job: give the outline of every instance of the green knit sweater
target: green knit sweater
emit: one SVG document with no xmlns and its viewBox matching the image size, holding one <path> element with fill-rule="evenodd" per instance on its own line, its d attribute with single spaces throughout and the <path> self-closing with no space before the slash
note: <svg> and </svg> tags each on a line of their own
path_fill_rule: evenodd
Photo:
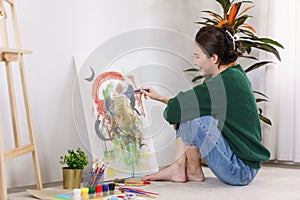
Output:
<svg viewBox="0 0 300 200">
<path fill-rule="evenodd" d="M 260 162 L 268 160 L 270 156 L 269 151 L 261 144 L 261 130 L 257 107 L 251 84 L 240 64 L 225 70 L 216 76 L 205 82 L 201 85 L 197 86 L 192 89 L 185 92 L 181 92 L 175 97 L 170 99 L 164 112 L 164 118 L 171 124 L 175 124 L 196 118 L 202 116 L 210 115 L 218 120 L 218 127 L 234 153 L 248 165 L 253 168 L 260 168 Z"/>
</svg>

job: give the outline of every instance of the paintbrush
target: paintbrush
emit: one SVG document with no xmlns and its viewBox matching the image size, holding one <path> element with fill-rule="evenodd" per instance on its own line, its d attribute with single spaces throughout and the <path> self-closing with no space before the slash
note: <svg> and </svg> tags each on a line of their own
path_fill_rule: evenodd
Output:
<svg viewBox="0 0 300 200">
<path fill-rule="evenodd" d="M 144 89 L 138 89 L 136 90 L 123 92 L 122 94 L 129 94 L 141 92 L 143 90 L 147 91 L 148 92 L 151 90 L 147 88 Z"/>
<path fill-rule="evenodd" d="M 155 193 L 142 190 L 133 188 L 125 188 L 121 187 L 123 188 L 119 188 L 120 191 L 129 193 L 133 193 L 137 195 L 137 196 L 141 196 L 151 198 L 155 198 L 160 194 Z"/>
<path fill-rule="evenodd" d="M 142 192 L 145 194 L 152 195 L 160 195 L 157 193 L 146 191 L 144 189 L 132 188 L 125 187 L 121 187 L 118 189 L 122 191 L 125 190 L 133 190 L 137 191 Z"/>
<path fill-rule="evenodd" d="M 148 181 L 144 181 L 130 180 L 120 179 L 116 179 L 115 178 L 114 183 L 118 185 L 133 186 L 142 186 L 147 185 L 152 183 Z"/>
</svg>

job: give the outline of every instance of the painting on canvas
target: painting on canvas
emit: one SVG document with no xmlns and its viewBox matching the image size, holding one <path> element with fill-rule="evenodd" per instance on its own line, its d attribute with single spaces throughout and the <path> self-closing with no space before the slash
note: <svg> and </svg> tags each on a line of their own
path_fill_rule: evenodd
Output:
<svg viewBox="0 0 300 200">
<path fill-rule="evenodd" d="M 133 91 L 137 88 L 135 81 L 135 77 L 122 71 L 122 69 L 118 70 L 99 71 L 94 66 L 89 66 L 88 69 L 82 70 L 82 66 L 77 66 L 78 70 L 78 80 L 87 128 L 87 132 L 90 144 L 91 152 L 94 158 L 99 158 L 108 163 L 108 167 L 105 173 L 105 180 L 111 180 L 115 178 L 140 176 L 157 171 L 158 167 L 152 140 L 144 136 L 143 128 L 147 120 L 147 114 L 145 110 L 143 99 L 137 97 Z M 77 65 L 81 64 L 75 61 Z"/>
</svg>

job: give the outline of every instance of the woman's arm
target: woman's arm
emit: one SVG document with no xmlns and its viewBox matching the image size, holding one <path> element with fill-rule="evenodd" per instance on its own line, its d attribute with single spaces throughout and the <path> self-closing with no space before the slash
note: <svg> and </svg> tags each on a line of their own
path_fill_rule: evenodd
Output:
<svg viewBox="0 0 300 200">
<path fill-rule="evenodd" d="M 142 93 L 143 94 L 147 97 L 151 98 L 151 99 L 159 101 L 165 104 L 167 104 L 170 98 L 160 95 L 159 93 L 152 88 L 149 88 L 149 90 L 145 90 L 141 89 Z M 179 125 L 178 123 L 174 124 L 173 123 L 173 127 L 176 131 L 178 129 Z"/>
<path fill-rule="evenodd" d="M 154 100 L 159 101 L 165 104 L 167 104 L 170 98 L 160 95 L 159 93 L 152 88 L 148 88 L 150 89 L 148 90 L 141 89 L 141 93 L 145 95 L 146 99 L 147 97 Z"/>
</svg>

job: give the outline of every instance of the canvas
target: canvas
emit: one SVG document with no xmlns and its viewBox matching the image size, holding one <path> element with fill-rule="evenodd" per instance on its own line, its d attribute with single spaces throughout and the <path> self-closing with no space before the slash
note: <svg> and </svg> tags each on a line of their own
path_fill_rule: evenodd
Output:
<svg viewBox="0 0 300 200">
<path fill-rule="evenodd" d="M 148 121 L 143 99 L 138 97 L 132 92 L 137 86 L 134 75 L 126 74 L 122 68 L 111 70 L 98 72 L 99 69 L 89 66 L 89 70 L 83 70 L 78 61 L 75 60 L 78 69 L 78 80 L 84 111 L 91 152 L 94 158 L 99 158 L 108 163 L 104 177 L 104 181 L 122 177 L 122 178 L 140 176 L 158 171 L 158 166 L 153 143 L 151 138 L 146 138 L 143 131 L 145 125 L 147 126 Z M 82 73 L 88 71 L 88 74 Z"/>
</svg>

